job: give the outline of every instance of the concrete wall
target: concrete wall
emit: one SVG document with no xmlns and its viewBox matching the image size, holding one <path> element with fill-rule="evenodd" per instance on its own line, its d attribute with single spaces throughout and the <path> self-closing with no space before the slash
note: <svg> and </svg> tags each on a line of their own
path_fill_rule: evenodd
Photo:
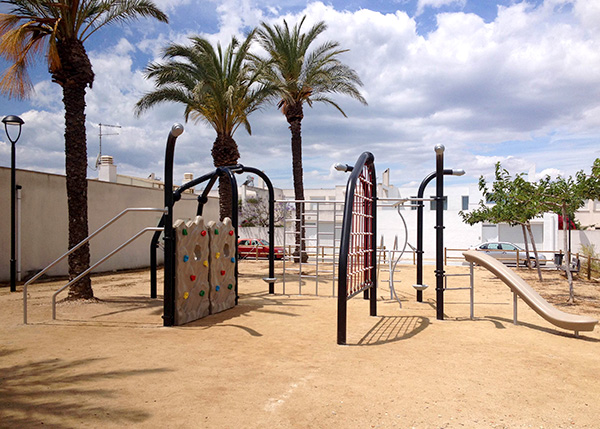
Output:
<svg viewBox="0 0 600 429">
<path fill-rule="evenodd" d="M 68 228 L 66 188 L 65 176 L 17 169 L 17 184 L 22 186 L 20 193 L 20 241 L 21 245 L 20 270 L 22 280 L 39 271 L 67 251 Z M 88 180 L 88 206 L 89 228 L 90 234 L 127 207 L 164 207 L 164 193 L 160 190 L 143 187 Z M 91 259 L 93 264 L 144 227 L 157 225 L 161 214 L 155 213 L 129 213 L 91 240 Z M 0 167 L 0 194 L 3 202 L 0 206 L 0 281 L 8 281 L 10 277 L 10 169 Z M 149 245 L 152 233 L 148 232 L 100 266 L 95 271 L 106 271 L 149 266 Z M 195 216 L 197 205 L 196 195 L 186 193 L 175 206 L 175 218 L 190 219 Z M 210 198 L 203 213 L 208 220 L 218 220 L 218 199 Z M 49 271 L 48 275 L 65 275 L 67 271 L 66 259 Z M 162 262 L 162 252 L 158 251 L 159 261 Z"/>
</svg>

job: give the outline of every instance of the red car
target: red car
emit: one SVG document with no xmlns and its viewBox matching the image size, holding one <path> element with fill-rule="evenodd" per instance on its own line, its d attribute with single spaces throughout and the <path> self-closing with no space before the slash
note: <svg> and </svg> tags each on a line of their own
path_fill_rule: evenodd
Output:
<svg viewBox="0 0 600 429">
<path fill-rule="evenodd" d="M 268 242 L 266 240 L 258 239 L 238 239 L 238 257 L 239 259 L 255 257 L 268 258 L 269 256 L 269 251 L 270 247 Z M 284 256 L 284 249 L 280 247 L 274 247 L 274 255 L 275 259 L 282 259 Z"/>
</svg>

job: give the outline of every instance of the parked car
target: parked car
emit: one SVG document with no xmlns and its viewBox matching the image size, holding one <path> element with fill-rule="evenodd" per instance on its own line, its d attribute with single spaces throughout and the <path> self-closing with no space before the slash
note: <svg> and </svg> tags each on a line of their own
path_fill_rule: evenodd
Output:
<svg viewBox="0 0 600 429">
<path fill-rule="evenodd" d="M 269 253 L 270 245 L 266 240 L 258 239 L 238 239 L 238 258 L 242 259 L 243 258 L 254 257 L 269 258 Z M 273 247 L 274 255 L 275 259 L 282 259 L 284 256 L 284 249 L 280 247 Z"/>
<path fill-rule="evenodd" d="M 518 250 L 519 264 L 520 265 L 535 267 L 536 263 L 535 257 L 533 251 L 530 251 L 529 265 L 527 262 L 527 254 L 525 250 L 513 243 L 507 242 L 487 242 L 478 245 L 474 249 L 478 251 L 482 251 L 508 265 L 516 265 L 517 253 Z M 538 253 L 540 266 L 545 266 L 547 262 L 547 258 L 543 255 Z"/>
</svg>

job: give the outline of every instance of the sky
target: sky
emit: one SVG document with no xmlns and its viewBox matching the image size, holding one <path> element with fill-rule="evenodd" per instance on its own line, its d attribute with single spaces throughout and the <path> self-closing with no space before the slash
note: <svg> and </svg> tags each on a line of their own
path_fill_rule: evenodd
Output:
<svg viewBox="0 0 600 429">
<path fill-rule="evenodd" d="M 481 174 L 491 179 L 497 161 L 512 173 L 535 172 L 534 180 L 546 175 L 572 175 L 579 170 L 589 171 L 594 159 L 600 156 L 600 0 L 493 1 L 489 0 L 352 0 L 348 1 L 250 0 L 154 0 L 169 17 L 169 25 L 145 19 L 124 27 L 118 25 L 101 29 L 85 43 L 96 76 L 92 89 L 88 89 L 86 114 L 89 178 L 98 177 L 94 167 L 99 150 L 99 124 L 119 125 L 121 129 L 103 127 L 102 154 L 113 156 L 119 173 L 138 177 L 163 176 L 166 137 L 173 123 L 181 122 L 186 129 L 176 143 L 174 183 L 181 183 L 186 172 L 199 176 L 214 170 L 210 151 L 216 135 L 213 129 L 202 123 L 184 122 L 182 105 L 164 103 L 138 116 L 133 113 L 135 103 L 155 86 L 142 73 L 149 62 L 161 60 L 163 48 L 170 42 L 187 43 L 191 36 L 200 35 L 226 46 L 234 35 L 240 38 L 262 22 L 294 24 L 306 15 L 305 29 L 322 19 L 329 28 L 315 41 L 315 46 L 332 39 L 348 50 L 340 59 L 358 72 L 368 107 L 346 96 L 333 97 L 347 114 L 347 119 L 329 105 L 306 107 L 302 127 L 305 188 L 328 188 L 345 183 L 348 176 L 331 168 L 337 162 L 353 164 L 364 150 L 374 153 L 379 181 L 384 170 L 390 168 L 392 185 L 413 187 L 435 169 L 435 145 L 445 145 L 445 168 L 464 168 L 466 176 L 451 178 L 457 184 L 476 183 Z M 60 86 L 51 82 L 43 57 L 30 69 L 35 91 L 25 102 L 0 96 L 0 116 L 17 114 L 25 121 L 17 149 L 17 168 L 64 174 L 64 113 Z M 285 118 L 274 105 L 265 105 L 262 110 L 251 115 L 252 136 L 240 127 L 234 136 L 241 154 L 240 163 L 263 170 L 278 188 L 292 188 L 290 133 Z M 0 131 L 0 166 L 10 166 L 10 143 Z M 0 13 L 8 10 L 6 4 L 0 4 Z M 1 60 L 0 71 L 8 65 Z"/>
</svg>

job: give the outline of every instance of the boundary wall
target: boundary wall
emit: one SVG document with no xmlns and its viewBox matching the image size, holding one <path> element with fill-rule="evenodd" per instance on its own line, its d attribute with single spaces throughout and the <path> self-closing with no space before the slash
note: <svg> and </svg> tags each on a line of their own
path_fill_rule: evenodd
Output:
<svg viewBox="0 0 600 429">
<path fill-rule="evenodd" d="M 17 241 L 20 245 L 20 257 L 17 263 L 21 281 L 38 272 L 67 251 L 68 228 L 66 186 L 66 177 L 62 175 L 16 169 L 16 183 L 22 187 L 20 191 L 20 215 Z M 164 190 L 99 181 L 95 179 L 88 179 L 88 203 L 89 233 L 93 232 L 127 207 L 164 207 Z M 122 218 L 90 241 L 92 263 L 98 260 L 144 227 L 157 225 L 160 219 L 160 213 L 131 213 Z M 0 167 L 0 193 L 7 204 L 0 204 L 0 281 L 8 282 L 10 278 L 10 198 L 10 168 Z M 149 267 L 149 249 L 151 234 L 137 240 L 100 266 L 96 272 Z M 184 193 L 174 209 L 176 219 L 190 220 L 196 217 L 197 195 Z M 206 220 L 218 220 L 218 198 L 209 197 L 209 202 L 205 205 L 203 215 Z M 67 276 L 67 264 L 65 260 L 49 271 L 48 276 Z M 163 253 L 158 251 L 158 263 L 163 264 Z"/>
</svg>

